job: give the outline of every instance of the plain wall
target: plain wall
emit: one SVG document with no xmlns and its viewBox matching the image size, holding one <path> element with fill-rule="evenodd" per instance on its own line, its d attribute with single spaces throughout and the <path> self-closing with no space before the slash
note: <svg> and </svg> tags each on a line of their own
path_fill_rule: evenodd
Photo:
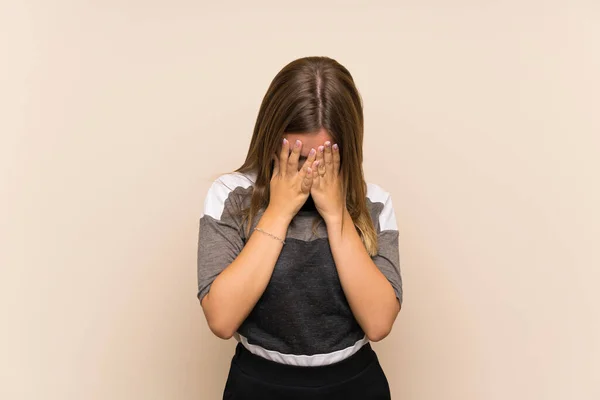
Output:
<svg viewBox="0 0 600 400">
<path fill-rule="evenodd" d="M 392 193 L 399 224 L 405 302 L 391 335 L 375 346 L 390 381 L 394 399 L 419 400 L 600 399 L 600 210 L 600 4 L 596 1 L 351 1 L 255 2 L 26 0 L 1 2 L 0 10 L 0 183 L 0 308 L 0 399 L 89 399 L 219 399 L 234 346 L 211 335 L 196 297 L 196 255 L 198 220 L 206 192 L 214 175 L 237 168 L 244 159 L 259 106 L 270 81 L 285 64 L 304 55 L 326 55 L 338 60 L 352 72 L 365 104 L 365 168 L 367 179 Z"/>
</svg>

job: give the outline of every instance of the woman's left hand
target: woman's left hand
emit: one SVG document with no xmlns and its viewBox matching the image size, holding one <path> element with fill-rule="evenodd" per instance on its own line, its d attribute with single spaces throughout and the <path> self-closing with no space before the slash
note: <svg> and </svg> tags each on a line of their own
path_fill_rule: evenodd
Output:
<svg viewBox="0 0 600 400">
<path fill-rule="evenodd" d="M 313 165 L 313 181 L 310 193 L 317 209 L 327 225 L 331 223 L 341 222 L 344 213 L 345 203 L 345 199 L 342 192 L 343 190 L 340 169 L 340 157 L 339 148 L 336 144 L 332 146 L 331 142 L 327 141 L 324 146 L 320 146 L 317 150 L 317 158 Z"/>
</svg>

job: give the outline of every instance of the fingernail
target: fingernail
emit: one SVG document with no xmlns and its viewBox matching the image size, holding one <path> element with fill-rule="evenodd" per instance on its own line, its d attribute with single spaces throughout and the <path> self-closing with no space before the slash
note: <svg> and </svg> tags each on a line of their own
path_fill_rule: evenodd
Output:
<svg viewBox="0 0 600 400">
<path fill-rule="evenodd" d="M 328 147 L 331 145 L 331 142 L 327 141 L 326 143 L 325 141 L 325 146 Z"/>
<path fill-rule="evenodd" d="M 316 152 L 314 148 L 312 148 L 309 153 L 310 156 L 313 156 Z"/>
<path fill-rule="evenodd" d="M 307 174 L 310 175 L 312 171 L 312 169 L 310 168 L 307 169 Z"/>
<path fill-rule="evenodd" d="M 337 143 L 333 145 L 333 149 L 336 150 L 338 150 L 338 146 Z"/>
<path fill-rule="evenodd" d="M 323 146 L 319 146 L 319 148 L 318 148 L 320 153 L 322 153 L 324 151 L 324 147 Z"/>
<path fill-rule="evenodd" d="M 286 142 L 288 142 L 286 138 L 283 138 L 283 143 L 284 145 L 288 143 Z"/>
<path fill-rule="evenodd" d="M 314 167 L 318 167 L 319 163 L 319 161 L 315 161 L 314 166 Z"/>
<path fill-rule="evenodd" d="M 298 147 L 301 145 L 301 141 L 299 140 L 297 140 L 295 144 L 297 148 Z"/>
</svg>

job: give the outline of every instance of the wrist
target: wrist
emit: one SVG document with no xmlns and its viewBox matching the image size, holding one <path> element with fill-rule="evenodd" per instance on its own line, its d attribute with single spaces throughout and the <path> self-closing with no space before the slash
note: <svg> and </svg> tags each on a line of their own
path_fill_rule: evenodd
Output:
<svg viewBox="0 0 600 400">
<path fill-rule="evenodd" d="M 343 212 L 337 213 L 339 214 L 327 216 L 323 218 L 327 227 L 327 229 L 329 229 L 337 227 L 341 227 L 342 223 L 348 221 L 352 222 L 352 220 L 346 208 L 344 208 Z"/>
<path fill-rule="evenodd" d="M 272 207 L 273 206 L 268 206 L 262 216 L 261 221 L 267 222 L 267 223 L 276 225 L 280 227 L 285 227 L 286 231 L 293 218 L 293 217 Z"/>
<path fill-rule="evenodd" d="M 285 240 L 287 233 L 289 225 L 291 221 L 290 219 L 273 209 L 267 208 L 256 225 L 255 227 L 265 231 L 266 232 L 271 235 L 273 235 L 281 240 Z"/>
</svg>

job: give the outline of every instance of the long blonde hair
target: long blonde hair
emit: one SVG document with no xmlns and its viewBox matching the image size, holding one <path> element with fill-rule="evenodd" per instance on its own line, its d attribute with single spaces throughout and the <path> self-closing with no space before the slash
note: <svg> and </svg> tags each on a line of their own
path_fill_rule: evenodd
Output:
<svg viewBox="0 0 600 400">
<path fill-rule="evenodd" d="M 323 128 L 327 130 L 339 147 L 341 159 L 340 168 L 347 209 L 370 256 L 377 255 L 377 235 L 366 202 L 367 186 L 365 182 L 362 165 L 363 161 L 363 134 L 364 126 L 362 100 L 349 71 L 335 60 L 327 57 L 305 57 L 290 62 L 275 76 L 268 89 L 261 104 L 245 162 L 235 172 L 250 173 L 256 175 L 250 206 L 243 211 L 248 223 L 246 227 L 246 236 L 259 210 L 266 208 L 269 204 L 270 184 L 273 168 L 273 156 L 279 149 L 284 133 L 314 132 Z"/>
</svg>

